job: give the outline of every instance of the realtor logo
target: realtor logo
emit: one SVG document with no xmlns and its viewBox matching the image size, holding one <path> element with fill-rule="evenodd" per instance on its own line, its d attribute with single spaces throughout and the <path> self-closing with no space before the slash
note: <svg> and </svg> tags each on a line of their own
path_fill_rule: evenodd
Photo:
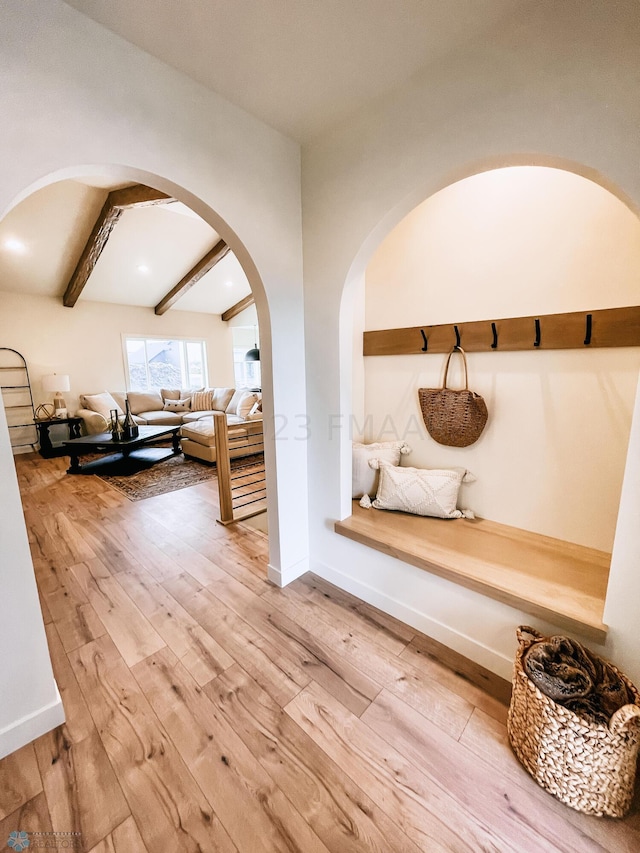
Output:
<svg viewBox="0 0 640 853">
<path fill-rule="evenodd" d="M 9 847 L 16 851 L 22 851 L 29 847 L 30 843 L 28 835 L 25 831 L 14 831 L 10 833 L 7 843 Z"/>
</svg>

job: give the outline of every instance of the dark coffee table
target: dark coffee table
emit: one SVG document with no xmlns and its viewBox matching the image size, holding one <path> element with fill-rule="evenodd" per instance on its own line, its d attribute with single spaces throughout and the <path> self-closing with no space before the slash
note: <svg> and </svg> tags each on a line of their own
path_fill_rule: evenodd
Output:
<svg viewBox="0 0 640 853">
<path fill-rule="evenodd" d="M 70 465 L 67 474 L 82 474 L 105 473 L 117 467 L 117 474 L 134 473 L 181 452 L 179 433 L 180 425 L 170 426 L 139 426 L 139 436 L 128 441 L 113 441 L 110 432 L 81 437 L 63 442 L 64 450 L 70 457 Z M 102 458 L 90 461 L 80 466 L 79 457 L 86 454 L 110 454 Z M 171 437 L 172 448 L 147 446 L 159 440 Z"/>
</svg>

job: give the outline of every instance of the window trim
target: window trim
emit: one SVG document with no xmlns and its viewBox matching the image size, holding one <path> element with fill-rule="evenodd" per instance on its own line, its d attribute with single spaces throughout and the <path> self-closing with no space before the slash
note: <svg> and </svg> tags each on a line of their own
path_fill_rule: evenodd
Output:
<svg viewBox="0 0 640 853">
<path fill-rule="evenodd" d="M 203 378 L 202 387 L 209 387 L 207 342 L 205 338 L 170 335 L 151 335 L 127 333 L 122 333 L 121 337 L 126 390 L 128 391 L 132 390 L 132 386 L 127 346 L 127 341 L 141 341 L 145 343 L 145 355 L 147 352 L 146 341 L 175 341 L 180 343 L 182 349 L 183 357 L 186 365 L 186 349 L 185 344 L 190 343 L 200 344 L 202 350 L 204 374 Z M 147 366 L 147 381 L 149 377 L 148 366 L 148 361 L 145 357 L 145 363 Z M 146 391 L 160 390 L 147 387 Z M 181 389 L 187 385 L 181 381 Z"/>
</svg>

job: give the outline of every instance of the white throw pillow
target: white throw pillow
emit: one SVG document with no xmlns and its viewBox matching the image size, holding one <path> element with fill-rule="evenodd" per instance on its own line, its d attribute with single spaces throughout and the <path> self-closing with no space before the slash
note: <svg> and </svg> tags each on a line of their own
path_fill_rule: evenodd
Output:
<svg viewBox="0 0 640 853">
<path fill-rule="evenodd" d="M 246 419 L 257 400 L 255 393 L 247 392 L 239 399 L 237 404 L 236 413 L 241 419 Z"/>
<path fill-rule="evenodd" d="M 164 401 L 163 410 L 171 412 L 178 413 L 190 410 L 190 398 L 176 400 L 172 399 L 165 399 Z"/>
<path fill-rule="evenodd" d="M 212 391 L 212 410 L 220 411 L 222 412 L 226 411 L 229 404 L 234 394 L 234 388 L 214 388 Z"/>
<path fill-rule="evenodd" d="M 473 512 L 457 509 L 458 492 L 465 475 L 465 469 L 423 469 L 393 466 L 384 461 L 372 460 L 370 465 L 379 466 L 380 478 L 376 499 L 372 503 L 373 508 L 401 511 L 419 515 L 447 519 L 466 517 L 473 517 Z"/>
<path fill-rule="evenodd" d="M 124 414 L 123 410 L 117 403 L 113 397 L 109 392 L 106 391 L 100 394 L 84 396 L 84 403 L 87 408 L 102 415 L 109 424 L 111 410 L 117 409 L 119 415 Z"/>
<path fill-rule="evenodd" d="M 365 495 L 373 495 L 377 492 L 378 478 L 378 472 L 369 467 L 369 461 L 375 458 L 385 461 L 392 465 L 396 466 L 400 464 L 401 455 L 410 453 L 411 449 L 407 444 L 401 441 L 394 441 L 390 442 L 381 442 L 369 444 L 354 443 L 352 453 L 352 498 L 358 499 Z"/>
</svg>

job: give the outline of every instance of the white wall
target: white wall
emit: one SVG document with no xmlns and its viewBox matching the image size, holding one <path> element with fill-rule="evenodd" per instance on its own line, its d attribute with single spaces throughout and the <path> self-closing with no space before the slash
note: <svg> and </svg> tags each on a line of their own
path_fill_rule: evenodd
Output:
<svg viewBox="0 0 640 853">
<path fill-rule="evenodd" d="M 126 389 L 126 372 L 122 335 L 188 337 L 206 340 L 209 382 L 212 386 L 233 387 L 232 341 L 230 328 L 216 315 L 169 311 L 158 318 L 151 309 L 79 300 L 74 309 L 65 308 L 59 298 L 0 292 L 0 339 L 4 345 L 19 351 L 26 358 L 35 403 L 51 402 L 51 395 L 42 391 L 41 377 L 50 373 L 69 374 L 71 390 L 63 395 L 69 411 L 73 414 L 79 405 L 78 398 L 80 394 Z"/>
<path fill-rule="evenodd" d="M 0 143 L 0 210 L 1 214 L 41 185 L 82 174 L 106 174 L 115 181 L 140 181 L 166 191 L 191 207 L 225 239 L 244 268 L 256 298 L 262 339 L 271 576 L 278 583 L 303 571 L 308 559 L 307 508 L 300 495 L 306 493 L 306 447 L 294 438 L 295 415 L 305 410 L 305 396 L 299 147 L 234 106 L 100 27 L 58 0 L 5 0 L 0 9 L 0 113 L 4 122 Z M 29 601 L 0 582 L 5 608 L 21 612 L 27 622 L 37 618 Z M 8 438 L 5 426 L 0 429 L 0 484 L 11 475 L 13 461 L 6 454 Z M 0 693 L 12 689 L 24 696 L 23 685 L 12 684 L 3 655 L 0 672 Z M 274 437 L 274 411 L 283 414 L 288 424 L 277 443 Z M 13 560 L 19 545 L 11 539 L 3 547 L 2 561 Z M 31 681 L 27 667 L 20 670 L 23 681 Z M 17 501 L 17 495 L 9 493 L 9 503 Z"/>
<path fill-rule="evenodd" d="M 52 673 L 25 525 L 11 451 L 7 440 L 0 440 L 0 582 L 2 587 L 3 613 L 0 623 L 0 647 L 2 651 L 0 663 L 0 759 L 64 721 L 64 710 Z M 0 435 L 4 438 L 7 431 L 4 407 L 0 406 Z"/>
<path fill-rule="evenodd" d="M 307 146 L 303 152 L 303 205 L 308 398 L 311 432 L 309 447 L 311 566 L 320 574 L 394 614 L 509 679 L 517 624 L 531 622 L 529 616 L 335 535 L 333 521 L 349 513 L 350 451 L 348 428 L 352 404 L 353 300 L 366 265 L 382 240 L 416 205 L 455 180 L 492 167 L 521 164 L 564 165 L 618 188 L 640 206 L 640 109 L 639 16 L 637 3 L 627 0 L 611 5 L 589 0 L 544 1 L 514 5 L 513 15 L 494 32 L 468 41 L 463 50 L 431 66 L 404 88 L 380 99 L 374 106 Z M 626 486 L 620 508 L 607 607 L 612 627 L 605 651 L 640 682 L 636 616 L 640 609 L 640 574 L 637 570 L 640 536 L 634 506 Z M 631 429 L 630 458 L 637 459 L 640 430 L 636 417 Z M 537 622 L 542 630 L 554 628 Z M 331 428 L 342 421 L 344 429 Z"/>
<path fill-rule="evenodd" d="M 485 397 L 491 418 L 480 440 L 468 448 L 444 448 L 430 438 L 422 422 L 416 389 L 441 386 L 445 356 L 441 354 L 362 358 L 362 332 L 359 353 L 366 374 L 365 407 L 369 440 L 405 439 L 414 450 L 402 464 L 423 467 L 467 466 L 478 478 L 475 484 L 462 486 L 460 505 L 474 510 L 481 517 L 611 552 L 615 529 L 640 362 L 640 348 L 474 353 L 467 354 L 471 388 Z M 573 173 L 548 168 L 517 167 L 482 173 L 444 188 L 410 213 L 385 239 L 374 254 L 366 270 L 366 329 L 379 329 L 515 317 L 633 305 L 640 303 L 640 220 L 623 202 L 602 187 Z M 461 387 L 460 357 L 454 356 L 448 380 L 451 387 Z"/>
</svg>

